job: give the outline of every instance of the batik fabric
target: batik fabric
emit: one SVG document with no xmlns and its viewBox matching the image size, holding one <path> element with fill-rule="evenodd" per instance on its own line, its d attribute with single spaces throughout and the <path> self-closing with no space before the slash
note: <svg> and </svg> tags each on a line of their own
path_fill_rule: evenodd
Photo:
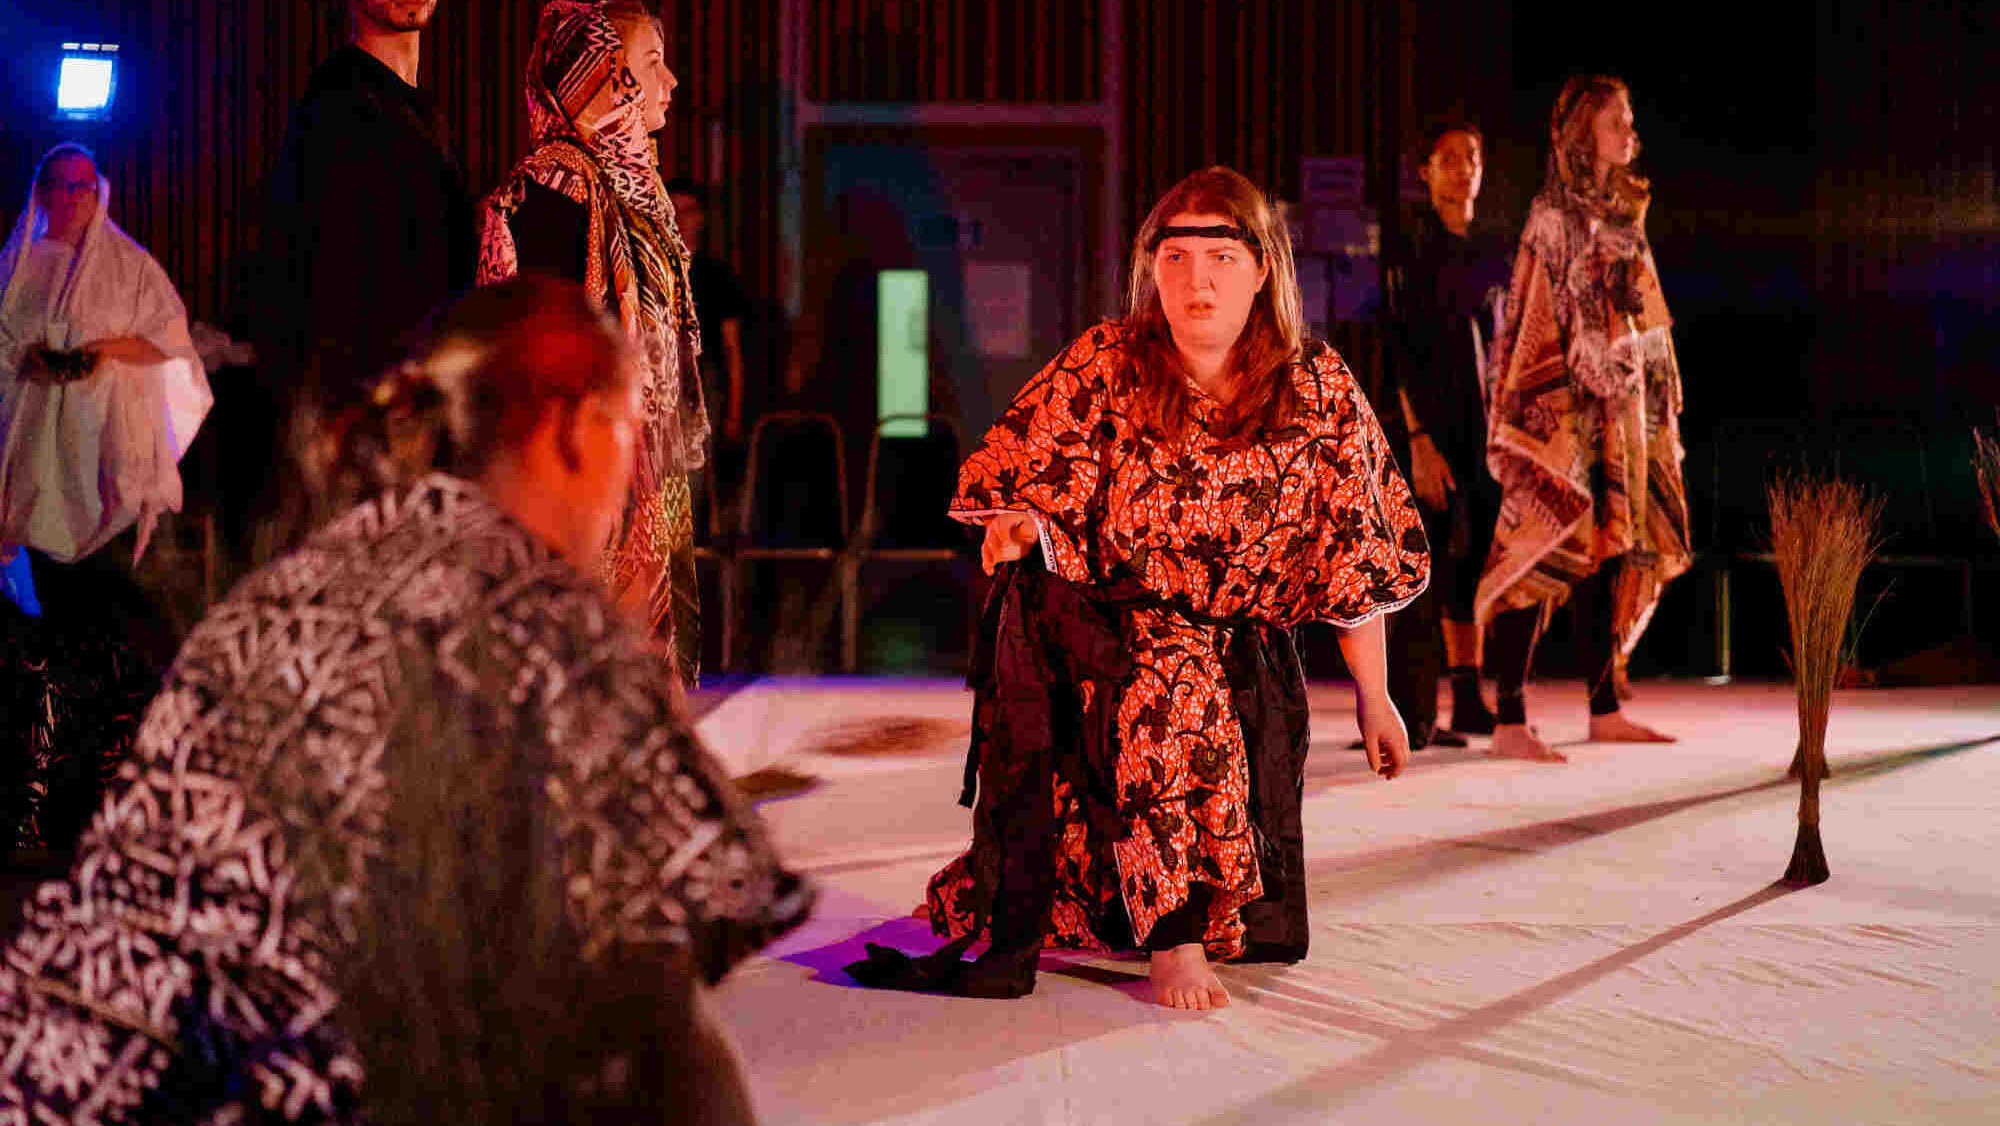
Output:
<svg viewBox="0 0 2000 1126">
<path fill-rule="evenodd" d="M 1102 710 L 1112 728 L 1118 839 L 1104 843 L 1063 778 L 1055 786 L 1063 826 L 1056 863 L 1062 882 L 1047 929 L 1050 945 L 1098 950 L 1121 940 L 1144 945 L 1155 923 L 1187 902 L 1192 884 L 1209 884 L 1209 918 L 1196 930 L 1212 958 L 1237 958 L 1244 950 L 1243 908 L 1265 892 L 1250 809 L 1252 778 L 1225 664 L 1237 623 L 1260 622 L 1284 631 L 1316 619 L 1351 628 L 1404 605 L 1424 589 L 1430 565 L 1418 513 L 1373 413 L 1338 354 L 1315 342 L 1289 370 L 1301 403 L 1296 420 L 1235 449 L 1212 437 L 1224 407 L 1191 384 L 1193 418 L 1181 438 L 1169 438 L 1136 422 L 1136 387 L 1123 324 L 1111 321 L 1086 333 L 1028 383 L 962 468 L 951 515 L 971 524 L 1011 511 L 1035 518 L 1044 566 L 1059 578 L 1087 587 L 1121 586 L 1149 596 L 1119 610 L 1118 629 L 1130 666 L 1116 681 L 1084 678 L 1077 690 L 1081 708 Z M 978 924 L 967 857 L 934 876 L 927 896 L 935 928 L 956 938 Z M 1116 889 L 1130 933 L 1101 934 L 1103 888 Z"/>
<path fill-rule="evenodd" d="M 72 876 L 39 889 L 0 967 L 0 1123 L 354 1119 L 366 1067 L 340 1029 L 339 962 L 358 930 L 369 865 L 394 852 L 384 836 L 397 757 L 425 751 L 397 737 L 414 715 L 477 708 L 516 716 L 505 750 L 544 765 L 542 791 L 571 919 L 586 958 L 607 950 L 681 949 L 709 982 L 802 917 L 811 897 L 777 862 L 763 829 L 692 736 L 662 662 L 588 578 L 463 481 L 438 475 L 351 511 L 237 587 L 192 633 L 145 718 L 134 753 L 86 834 Z M 413 654 L 438 677 L 411 676 Z"/>
<path fill-rule="evenodd" d="M 1617 651 L 1628 654 L 1643 632 L 1666 583 L 1686 570 L 1692 560 L 1679 424 L 1682 390 L 1668 312 L 1643 227 L 1643 205 L 1629 216 L 1599 215 L 1576 203 L 1575 193 L 1552 189 L 1535 200 L 1517 253 L 1504 318 L 1485 373 L 1489 406 L 1488 466 L 1502 488 L 1501 514 L 1477 593 L 1476 610 L 1481 623 L 1504 611 L 1559 603 L 1605 560 L 1622 555 L 1627 560 L 1614 593 Z"/>
<path fill-rule="evenodd" d="M 642 94 L 627 65 L 620 33 L 595 1 L 554 0 L 543 7 L 525 78 L 532 150 L 483 203 L 479 284 L 507 281 L 521 268 L 509 222 L 532 182 L 583 206 L 588 217 L 583 284 L 593 299 L 609 294 L 615 314 L 644 364 L 642 395 L 645 429 L 639 446 L 625 520 L 604 566 L 619 602 L 639 608 L 656 636 L 669 640 L 687 684 L 697 680 L 700 648 L 698 593 L 694 586 L 690 475 L 705 464 L 709 432 L 698 363 L 702 336 L 688 276 L 690 255 L 682 242 L 645 125 Z"/>
</svg>

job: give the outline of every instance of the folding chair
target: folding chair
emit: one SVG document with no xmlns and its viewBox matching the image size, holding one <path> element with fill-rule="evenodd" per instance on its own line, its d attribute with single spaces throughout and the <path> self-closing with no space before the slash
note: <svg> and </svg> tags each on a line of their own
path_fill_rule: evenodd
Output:
<svg viewBox="0 0 2000 1126">
<path fill-rule="evenodd" d="M 737 510 L 736 540 L 723 567 L 729 616 L 724 625 L 723 662 L 733 667 L 741 634 L 749 564 L 760 562 L 823 562 L 836 564 L 847 545 L 849 500 L 844 440 L 837 419 L 823 412 L 785 411 L 766 414 L 752 428 L 742 502 Z"/>
<path fill-rule="evenodd" d="M 965 532 L 946 515 L 963 452 L 963 438 L 954 418 L 939 414 L 898 414 L 880 418 L 871 439 L 866 469 L 863 512 L 847 551 L 841 557 L 843 670 L 854 671 L 858 663 L 860 568 L 869 561 L 951 562 L 965 553 Z M 930 434 L 922 437 L 899 437 L 885 433 L 893 424 L 920 420 L 931 424 Z"/>
</svg>

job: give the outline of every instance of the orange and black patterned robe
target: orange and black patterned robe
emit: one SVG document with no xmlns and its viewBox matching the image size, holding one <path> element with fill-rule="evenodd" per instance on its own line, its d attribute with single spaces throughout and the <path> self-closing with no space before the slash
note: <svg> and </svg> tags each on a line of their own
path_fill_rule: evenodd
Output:
<svg viewBox="0 0 2000 1126">
<path fill-rule="evenodd" d="M 1057 781 L 1060 883 L 1046 933 L 1050 945 L 1101 949 L 1115 939 L 1143 944 L 1158 919 L 1187 901 L 1193 881 L 1212 886 L 1205 946 L 1216 959 L 1240 956 L 1245 945 L 1241 909 L 1264 893 L 1256 839 L 1249 829 L 1250 778 L 1244 739 L 1223 667 L 1237 622 L 1256 621 L 1285 630 L 1314 619 L 1352 627 L 1405 604 L 1423 590 L 1430 567 L 1418 513 L 1370 408 L 1338 354 L 1316 343 L 1293 371 L 1302 408 L 1295 422 L 1240 450 L 1222 450 L 1207 429 L 1220 404 L 1196 390 L 1194 423 L 1180 440 L 1168 440 L 1132 422 L 1133 395 L 1122 326 L 1112 321 L 1087 332 L 1027 385 L 963 467 L 951 515 L 972 524 L 1009 510 L 1034 516 L 1047 570 L 1076 585 L 1135 587 L 1151 597 L 1121 608 L 1119 628 L 1130 663 L 1117 681 L 1080 684 L 1083 707 L 1107 692 L 1121 840 L 1099 841 L 1074 786 Z M 963 856 L 932 879 L 929 900 L 935 926 L 955 937 L 980 924 L 964 892 L 974 878 Z M 1119 914 L 1105 892 L 1121 902 L 1129 927 L 1104 925 Z"/>
</svg>

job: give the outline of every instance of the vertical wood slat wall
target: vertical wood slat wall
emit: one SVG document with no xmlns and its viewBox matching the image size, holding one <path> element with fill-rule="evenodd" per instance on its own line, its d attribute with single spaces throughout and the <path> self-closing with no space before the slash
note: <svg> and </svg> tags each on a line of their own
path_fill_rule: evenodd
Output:
<svg viewBox="0 0 2000 1126">
<path fill-rule="evenodd" d="M 1298 199 L 1301 157 L 1320 153 L 1367 156 L 1372 196 L 1385 203 L 1394 189 L 1393 162 L 1408 107 L 1400 104 L 1403 45 L 1396 39 L 1399 3 L 1375 3 L 1219 4 L 1196 0 L 1134 0 L 1126 6 L 1127 71 L 1125 78 L 1127 149 L 1125 204 L 1135 227 L 1160 194 L 1186 173 L 1217 163 L 1233 166 L 1278 198 Z"/>
<path fill-rule="evenodd" d="M 659 137 L 661 166 L 666 177 L 687 176 L 707 186 L 711 199 L 707 251 L 730 262 L 753 294 L 774 297 L 779 292 L 782 251 L 777 207 L 786 124 L 784 92 L 779 84 L 781 40 L 777 0 L 661 0 L 657 4 L 672 65 L 679 80 L 666 130 Z"/>
<path fill-rule="evenodd" d="M 1282 197 L 1297 197 L 1298 157 L 1312 152 L 1368 155 L 1378 203 L 1393 200 L 1393 158 L 1417 114 L 1448 109 L 1427 77 L 1442 59 L 1482 84 L 1470 103 L 1505 89 L 1507 6 L 1391 0 L 1124 0 L 1125 173 L 1120 190 L 1131 225 L 1173 179 L 1207 163 L 1231 163 Z M 258 186 L 311 69 L 341 42 L 338 0 L 30 0 L 36 14 L 79 35 L 123 44 L 119 121 L 68 130 L 43 119 L 40 104 L 16 107 L 0 148 L 14 179 L 0 186 L 0 210 L 12 217 L 36 154 L 69 134 L 96 146 L 114 185 L 113 215 L 160 258 L 199 318 L 227 321 L 259 209 Z M 1996 229 L 1994 78 L 1980 71 L 1993 34 L 1968 5 L 1886 7 L 1869 0 L 1825 4 L 1812 31 L 1820 78 L 1815 241 L 1820 253 L 1817 286 L 1831 296 L 1879 292 L 1908 251 L 1957 237 L 1992 238 Z M 806 96 L 818 101 L 880 99 L 1087 103 L 1102 92 L 1097 0 L 807 0 Z M 661 147 L 664 168 L 719 186 L 712 245 L 761 293 L 777 293 L 779 253 L 776 207 L 787 95 L 778 85 L 779 0 L 663 0 L 661 14 L 681 90 Z M 539 3 L 534 0 L 442 4 L 425 44 L 424 73 L 475 190 L 485 190 L 519 155 L 526 138 L 520 84 Z M 12 12 L 10 29 L 36 26 Z"/>
<path fill-rule="evenodd" d="M 73 22 L 119 38 L 131 68 L 121 94 L 122 119 L 92 137 L 115 184 L 114 215 L 161 259 L 198 317 L 225 321 L 234 310 L 244 255 L 255 242 L 259 183 L 313 67 L 342 41 L 336 6 L 281 0 L 82 0 Z M 1307 152 L 1369 152 L 1383 147 L 1394 114 L 1372 84 L 1381 73 L 1382 17 L 1366 2 L 1218 5 L 1197 0 L 1127 0 L 1126 11 L 1128 161 L 1123 191 L 1134 223 L 1160 190 L 1187 171 L 1215 161 L 1232 164 L 1280 194 L 1295 194 L 1299 157 Z M 1097 0 L 811 0 L 808 22 L 809 95 L 816 100 L 966 100 L 1069 103 L 1095 101 L 1101 89 Z M 775 210 L 784 95 L 777 82 L 780 41 L 777 0 L 666 0 L 660 6 L 671 60 L 682 83 L 660 144 L 663 169 L 711 184 L 717 195 L 712 249 L 732 261 L 754 290 L 776 292 L 779 251 Z M 425 42 L 421 81 L 433 93 L 475 191 L 490 187 L 520 155 L 526 141 L 521 80 L 539 6 L 532 0 L 489 5 L 442 4 Z M 393 190 L 394 169 L 384 169 L 384 190 Z M 721 163 L 710 140 L 719 123 Z"/>
<path fill-rule="evenodd" d="M 262 177 L 279 149 L 291 107 L 304 91 L 312 69 L 345 40 L 339 0 L 61 0 L 63 33 L 121 44 L 117 120 L 71 125 L 48 121 L 39 102 L 19 109 L 24 126 L 5 140 L 5 165 L 12 171 L 0 212 L 9 222 L 20 206 L 33 161 L 53 143 L 73 137 L 95 148 L 113 185 L 112 216 L 161 261 L 196 318 L 228 324 L 242 305 L 240 289 L 258 234 Z M 777 4 L 724 0 L 665 0 L 660 6 L 672 64 L 682 84 L 660 148 L 667 175 L 688 174 L 719 187 L 711 249 L 734 261 L 751 285 L 773 290 L 778 252 L 775 214 L 779 129 Z M 446 130 L 476 193 L 489 189 L 521 155 L 527 141 L 522 79 L 540 5 L 536 0 L 508 0 L 496 4 L 442 3 L 424 41 L 420 83 L 437 98 Z M 722 167 L 711 167 L 710 123 L 722 124 Z M 394 191 L 396 169 L 384 168 L 381 190 Z M 47 96 L 37 84 L 29 97 Z"/>
<path fill-rule="evenodd" d="M 278 0 L 76 0 L 70 22 L 122 42 L 126 66 L 118 122 L 81 133 L 99 149 L 114 183 L 114 215 L 161 259 L 198 318 L 226 321 L 236 308 L 244 257 L 255 243 L 261 178 L 280 145 L 287 117 L 315 65 L 343 40 L 337 5 Z M 1299 156 L 1306 152 L 1355 152 L 1379 148 L 1390 113 L 1370 85 L 1379 74 L 1380 18 L 1366 2 L 1219 5 L 1199 0 L 1127 0 L 1126 12 L 1128 164 L 1123 190 L 1134 223 L 1158 192 L 1192 167 L 1229 162 L 1280 194 L 1295 194 Z M 816 100 L 966 100 L 1067 103 L 1095 101 L 1102 88 L 1097 0 L 810 0 L 807 93 Z M 663 169 L 711 184 L 718 193 L 712 250 L 731 260 L 754 290 L 776 292 L 779 255 L 776 203 L 785 96 L 778 81 L 778 0 L 666 0 L 658 6 L 681 87 L 660 144 Z M 520 155 L 526 141 L 521 81 L 539 5 L 532 0 L 441 5 L 425 41 L 421 81 L 438 99 L 445 125 L 476 191 L 490 187 Z M 64 131 L 44 124 L 30 146 L 37 153 Z M 384 190 L 393 190 L 395 169 L 384 169 Z M 720 124 L 720 163 L 710 139 Z"/>
<path fill-rule="evenodd" d="M 1093 103 L 1101 97 L 1099 0 L 806 0 L 806 97 L 813 102 L 860 103 L 976 102 L 981 103 Z"/>
</svg>

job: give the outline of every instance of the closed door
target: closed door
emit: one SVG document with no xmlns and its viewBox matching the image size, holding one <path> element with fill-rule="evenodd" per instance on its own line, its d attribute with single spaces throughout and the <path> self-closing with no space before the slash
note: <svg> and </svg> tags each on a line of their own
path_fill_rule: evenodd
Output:
<svg viewBox="0 0 2000 1126">
<path fill-rule="evenodd" d="M 1083 329 L 1086 304 L 1084 257 L 1097 187 L 1094 150 L 1086 138 L 1059 137 L 1038 143 L 1035 131 L 825 129 L 809 138 L 808 298 L 823 329 L 820 374 L 857 443 L 884 413 L 935 411 L 956 417 L 969 438 L 976 440 L 1028 378 Z"/>
</svg>

